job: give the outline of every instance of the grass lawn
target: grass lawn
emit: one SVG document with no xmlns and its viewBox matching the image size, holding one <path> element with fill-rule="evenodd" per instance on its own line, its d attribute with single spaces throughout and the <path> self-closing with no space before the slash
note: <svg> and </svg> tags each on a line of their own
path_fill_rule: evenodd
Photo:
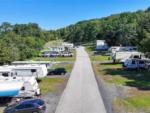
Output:
<svg viewBox="0 0 150 113">
<path fill-rule="evenodd" d="M 117 99 L 115 100 L 115 104 L 117 104 L 118 108 L 117 107 L 118 113 L 120 109 L 120 113 L 122 109 L 127 110 L 127 112 L 139 113 L 135 110 L 146 110 L 150 113 L 150 80 L 150 76 L 149 72 L 145 70 L 141 71 L 137 70 L 133 71 L 133 70 L 131 71 L 122 69 L 122 65 L 120 64 L 93 64 L 94 66 L 95 71 L 97 75 L 101 76 L 102 79 L 111 84 L 116 84 L 120 85 L 127 86 L 131 87 L 131 94 L 134 95 L 125 99 Z"/>
<path fill-rule="evenodd" d="M 94 61 L 101 61 L 110 59 L 110 56 L 104 55 L 90 55 L 91 60 Z"/>
<path fill-rule="evenodd" d="M 95 64 L 94 66 L 96 70 L 96 72 L 98 75 L 102 75 L 102 78 L 106 81 L 110 83 L 116 83 L 114 84 L 124 85 L 128 86 L 135 87 L 141 90 L 150 90 L 150 76 L 149 71 L 143 70 L 144 71 L 140 70 L 142 71 L 137 70 L 133 70 L 131 71 L 122 69 L 122 68 L 121 64 Z"/>
<path fill-rule="evenodd" d="M 116 111 L 119 112 L 123 111 L 123 110 L 127 112 L 128 113 L 128 112 L 139 113 L 139 111 L 145 111 L 144 112 L 145 113 L 150 113 L 150 92 L 147 93 L 147 94 L 135 96 L 124 99 L 117 98 L 114 102 L 115 104 L 113 105 L 116 105 Z M 142 113 L 144 113 L 142 112 L 140 112 Z"/>
<path fill-rule="evenodd" d="M 75 57 L 56 57 L 52 58 L 48 57 L 34 57 L 36 58 L 32 58 L 32 60 L 37 61 L 75 61 Z"/>
<path fill-rule="evenodd" d="M 64 86 L 63 85 L 67 82 L 68 78 L 66 77 L 47 77 L 43 78 L 41 82 L 40 81 L 39 85 L 43 94 L 51 92 L 58 92 L 58 91 L 62 89 L 60 88 Z"/>
</svg>

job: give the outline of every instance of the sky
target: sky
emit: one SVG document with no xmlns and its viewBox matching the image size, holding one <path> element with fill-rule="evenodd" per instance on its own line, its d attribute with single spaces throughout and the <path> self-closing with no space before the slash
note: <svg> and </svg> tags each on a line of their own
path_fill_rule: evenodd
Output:
<svg viewBox="0 0 150 113">
<path fill-rule="evenodd" d="M 97 18 L 105 17 L 110 15 L 129 11 L 133 12 L 134 11 L 147 9 L 150 5 L 150 0 L 0 0 L 0 23 L 5 22 L 9 22 L 13 24 L 17 24 L 16 23 L 20 24 L 32 22 L 33 23 L 37 23 L 44 29 L 56 29 L 61 28 L 67 26 L 71 24 L 74 24 L 79 21 L 92 19 Z"/>
</svg>

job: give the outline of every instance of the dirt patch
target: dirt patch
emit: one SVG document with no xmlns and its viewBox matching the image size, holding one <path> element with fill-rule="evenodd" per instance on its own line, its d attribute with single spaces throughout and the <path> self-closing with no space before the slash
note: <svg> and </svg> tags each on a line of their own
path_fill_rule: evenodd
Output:
<svg viewBox="0 0 150 113">
<path fill-rule="evenodd" d="M 131 96 L 132 95 L 129 91 L 129 88 L 127 87 L 117 85 L 113 84 L 109 84 L 105 82 L 104 83 L 104 79 L 103 81 L 100 76 L 98 76 L 96 77 L 98 82 L 99 88 L 101 92 L 102 97 L 104 101 L 105 106 L 107 110 L 107 113 L 117 113 L 114 105 L 114 101 L 116 98 L 120 98 L 123 99 Z"/>
<path fill-rule="evenodd" d="M 55 111 L 56 109 L 62 94 L 64 90 L 65 89 L 69 78 L 65 76 L 66 80 L 60 84 L 57 84 L 56 86 L 57 88 L 57 92 L 51 92 L 43 95 L 42 97 L 45 101 L 46 102 L 46 106 L 47 108 L 45 113 L 55 113 Z M 60 76 L 56 76 L 54 77 L 58 77 Z"/>
</svg>

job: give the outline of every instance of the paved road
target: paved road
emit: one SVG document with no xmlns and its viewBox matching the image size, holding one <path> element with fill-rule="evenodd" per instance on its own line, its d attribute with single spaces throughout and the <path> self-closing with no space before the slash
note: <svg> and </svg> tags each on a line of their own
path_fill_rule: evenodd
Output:
<svg viewBox="0 0 150 113">
<path fill-rule="evenodd" d="M 106 113 L 106 112 L 102 98 L 98 89 L 98 87 L 93 71 L 90 60 L 87 53 L 85 51 L 83 47 L 81 47 L 77 49 L 77 57 L 74 68 L 73 68 L 71 76 L 69 80 L 66 88 L 62 96 L 58 105 L 55 113 Z"/>
</svg>

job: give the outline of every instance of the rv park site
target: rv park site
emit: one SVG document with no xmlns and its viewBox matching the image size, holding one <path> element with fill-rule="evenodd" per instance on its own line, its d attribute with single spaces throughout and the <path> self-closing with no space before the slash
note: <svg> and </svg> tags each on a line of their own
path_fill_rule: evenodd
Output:
<svg viewBox="0 0 150 113">
<path fill-rule="evenodd" d="M 95 81 L 98 85 L 98 91 L 100 91 L 101 96 L 103 103 L 104 109 L 109 113 L 130 113 L 128 112 L 137 113 L 147 113 L 150 111 L 149 107 L 150 103 L 149 78 L 149 59 L 141 52 L 139 52 L 137 47 L 129 46 L 116 46 L 108 47 L 104 40 L 97 40 L 95 43 L 83 44 L 79 46 L 75 46 L 71 43 L 67 45 L 62 45 L 67 43 L 65 42 L 59 43 L 59 46 L 54 46 L 56 42 L 51 42 L 47 43 L 45 48 L 41 51 L 40 55 L 29 60 L 23 61 L 13 61 L 10 65 L 6 65 L 0 66 L 1 84 L 1 108 L 0 106 L 1 113 L 3 113 L 3 111 L 10 103 L 14 102 L 18 99 L 23 100 L 27 98 L 39 98 L 43 99 L 46 103 L 47 108 L 45 112 L 48 113 L 59 113 L 59 109 L 63 109 L 64 106 L 59 104 L 66 100 L 61 100 L 65 93 L 69 93 L 69 91 L 67 92 L 69 85 L 76 85 L 71 82 L 75 73 L 78 77 L 80 73 L 78 68 L 83 64 L 78 65 L 78 60 L 82 50 L 84 53 L 89 55 L 83 58 L 89 57 L 91 61 L 92 71 L 93 69 Z M 23 83 L 19 86 L 18 93 L 14 94 L 2 93 L 3 89 L 3 85 L 8 86 L 9 88 L 5 87 L 9 92 L 10 86 L 13 81 L 14 85 L 12 89 L 15 87 L 15 84 L 20 81 Z M 29 91 L 28 88 L 34 90 L 34 93 Z M 60 68 L 60 72 L 55 71 L 53 70 L 59 70 Z M 26 86 L 27 81 L 30 85 Z M 31 83 L 35 82 L 37 86 Z M 26 90 L 22 90 L 23 86 Z M 70 86 L 72 89 L 73 91 L 73 86 Z"/>
<path fill-rule="evenodd" d="M 0 113 L 150 113 L 150 6 L 150 0 L 0 0 Z"/>
</svg>

